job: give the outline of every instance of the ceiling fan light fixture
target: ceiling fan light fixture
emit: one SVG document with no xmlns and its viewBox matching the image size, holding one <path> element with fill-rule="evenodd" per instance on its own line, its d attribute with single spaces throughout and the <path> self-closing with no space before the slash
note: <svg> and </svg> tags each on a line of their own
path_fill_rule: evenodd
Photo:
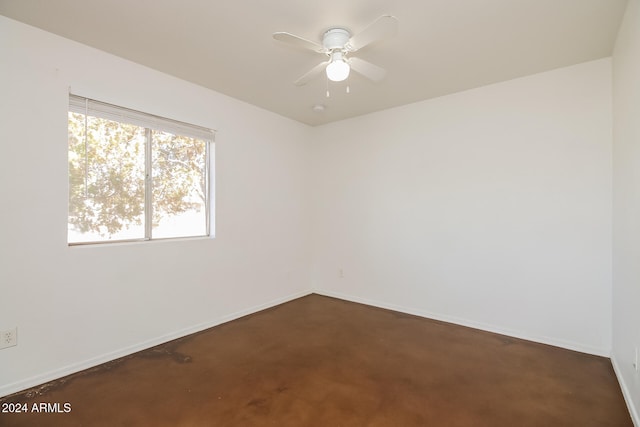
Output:
<svg viewBox="0 0 640 427">
<path fill-rule="evenodd" d="M 342 52 L 333 52 L 331 62 L 327 65 L 326 70 L 326 74 L 328 79 L 335 82 L 345 81 L 348 77 L 350 72 L 350 68 L 349 64 L 345 62 Z"/>
<path fill-rule="evenodd" d="M 290 45 L 307 49 L 320 54 L 326 55 L 330 58 L 318 64 L 294 82 L 295 86 L 303 86 L 313 79 L 321 75 L 324 70 L 328 80 L 336 82 L 345 81 L 349 76 L 352 67 L 358 74 L 375 82 L 382 80 L 386 74 L 384 69 L 359 58 L 354 53 L 375 42 L 391 37 L 397 33 L 398 21 L 394 16 L 384 14 L 358 34 L 352 35 L 348 29 L 341 27 L 331 27 L 323 33 L 321 44 L 287 32 L 279 32 L 273 33 L 273 38 Z M 344 56 L 349 55 L 348 61 Z"/>
</svg>

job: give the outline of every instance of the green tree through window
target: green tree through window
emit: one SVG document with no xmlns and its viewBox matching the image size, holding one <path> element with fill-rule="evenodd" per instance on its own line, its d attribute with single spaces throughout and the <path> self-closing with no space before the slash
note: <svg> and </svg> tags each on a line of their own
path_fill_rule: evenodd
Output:
<svg viewBox="0 0 640 427">
<path fill-rule="evenodd" d="M 98 242 L 123 240 L 201 236 L 208 235 L 208 217 L 209 211 L 208 176 L 209 140 L 145 125 L 144 113 L 132 112 L 133 120 L 127 120 L 126 113 L 121 120 L 114 120 L 111 113 L 100 117 L 100 105 L 113 109 L 118 107 L 97 103 L 98 107 L 81 112 L 81 107 L 71 108 L 68 117 L 69 141 L 69 196 L 68 243 Z M 155 124 L 160 119 L 150 115 L 149 124 Z"/>
</svg>

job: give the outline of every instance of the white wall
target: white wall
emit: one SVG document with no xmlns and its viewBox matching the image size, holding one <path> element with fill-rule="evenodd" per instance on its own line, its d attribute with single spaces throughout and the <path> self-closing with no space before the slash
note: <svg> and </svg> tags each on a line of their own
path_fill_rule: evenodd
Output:
<svg viewBox="0 0 640 427">
<path fill-rule="evenodd" d="M 613 339 L 612 360 L 636 424 L 640 427 L 640 373 L 633 366 L 636 348 L 640 352 L 640 0 L 630 0 L 616 43 L 613 58 L 613 133 L 614 137 L 613 150 L 614 173 L 613 178 L 613 212 L 614 224 L 613 247 Z"/>
<path fill-rule="evenodd" d="M 18 326 L 18 346 L 0 351 L 0 395 L 4 395 L 219 322 L 308 292 L 309 251 L 306 197 L 308 169 L 308 127 L 222 95 L 0 16 L 0 330 Z M 217 129 L 216 158 L 216 238 L 204 239 L 80 247 L 66 246 L 67 201 L 67 124 L 68 86 L 73 92 L 143 111 Z"/>
<path fill-rule="evenodd" d="M 609 355 L 611 325 L 611 59 L 604 59 L 451 95 L 320 127 L 314 142 L 312 278 L 316 289 L 321 293 L 469 325 L 601 355 Z"/>
</svg>

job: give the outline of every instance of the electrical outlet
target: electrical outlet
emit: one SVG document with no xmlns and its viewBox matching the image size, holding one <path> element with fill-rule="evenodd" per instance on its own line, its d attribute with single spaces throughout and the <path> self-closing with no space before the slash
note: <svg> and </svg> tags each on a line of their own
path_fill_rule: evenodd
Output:
<svg viewBox="0 0 640 427">
<path fill-rule="evenodd" d="M 340 278 L 344 278 L 344 273 L 343 268 L 339 268 L 338 271 L 338 277 Z"/>
<path fill-rule="evenodd" d="M 17 327 L 12 329 L 6 330 L 0 332 L 0 349 L 15 346 L 17 345 Z"/>
</svg>

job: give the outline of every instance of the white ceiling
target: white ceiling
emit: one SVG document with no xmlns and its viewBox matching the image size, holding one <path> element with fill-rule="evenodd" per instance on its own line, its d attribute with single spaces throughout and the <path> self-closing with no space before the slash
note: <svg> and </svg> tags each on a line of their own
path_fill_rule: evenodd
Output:
<svg viewBox="0 0 640 427">
<path fill-rule="evenodd" d="M 317 125 L 505 80 L 609 56 L 628 0 L 251 0 L 0 0 L 0 14 L 80 42 L 206 87 L 310 125 Z M 325 58 L 319 54 L 289 47 L 272 39 L 272 32 L 285 31 L 318 41 L 323 31 L 332 26 L 344 26 L 356 34 L 380 16 L 387 14 L 397 16 L 400 30 L 396 37 L 369 46 L 359 51 L 357 56 L 388 69 L 387 76 L 381 83 L 373 83 L 355 74 L 349 78 L 350 94 L 345 93 L 346 83 L 330 83 L 331 97 L 325 98 L 326 79 L 320 78 L 301 88 L 292 82 Z M 322 114 L 311 111 L 314 104 L 324 104 L 327 108 Z"/>
</svg>

